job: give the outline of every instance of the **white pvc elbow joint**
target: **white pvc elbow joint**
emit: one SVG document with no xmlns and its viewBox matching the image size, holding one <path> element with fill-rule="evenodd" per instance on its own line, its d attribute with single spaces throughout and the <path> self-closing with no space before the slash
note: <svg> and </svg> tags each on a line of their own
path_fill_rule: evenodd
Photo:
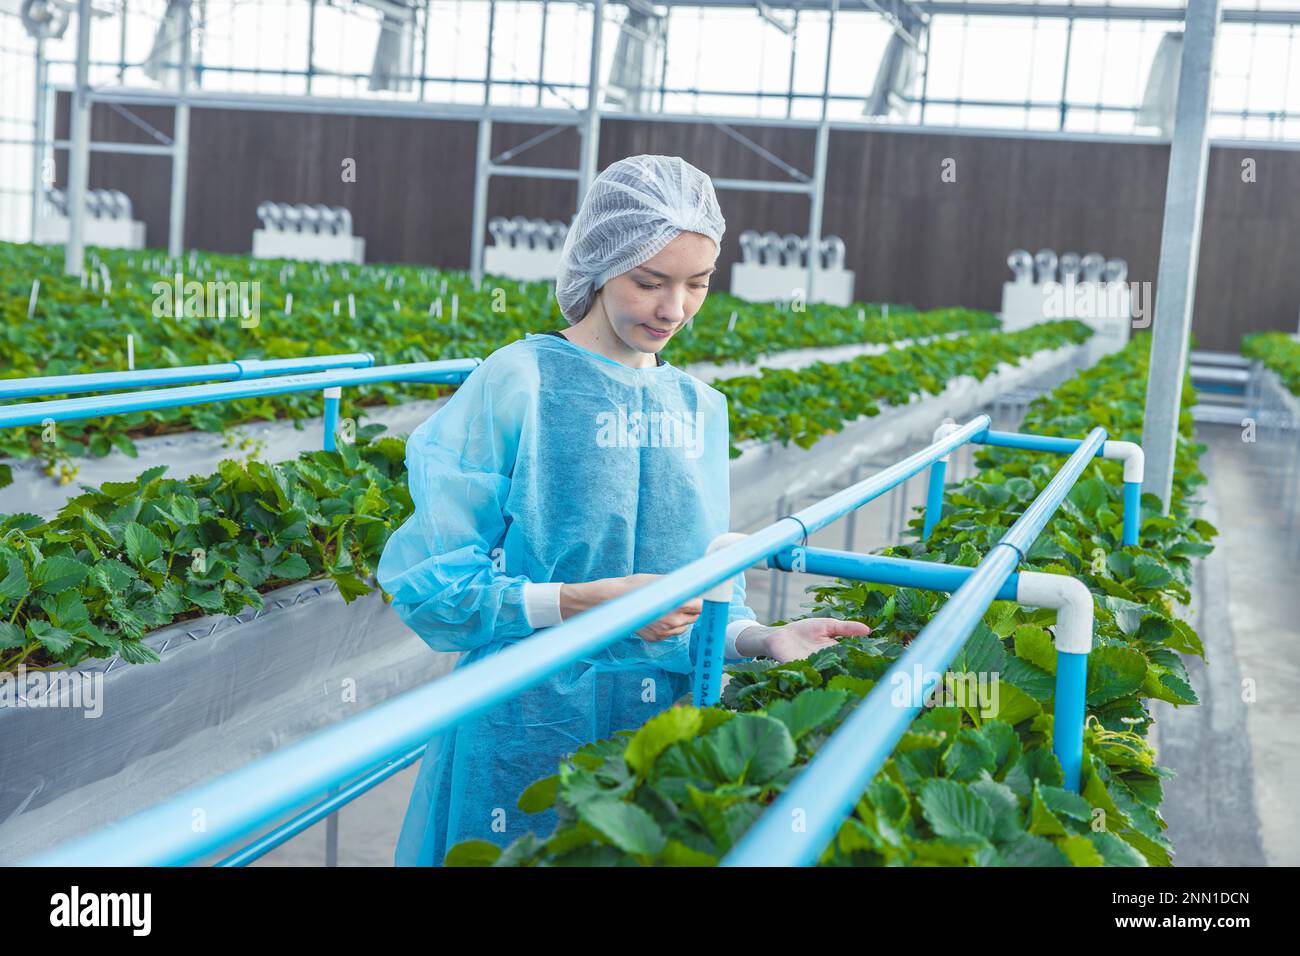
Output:
<svg viewBox="0 0 1300 956">
<path fill-rule="evenodd" d="M 1142 448 L 1134 442 L 1108 440 L 1103 443 L 1102 456 L 1107 459 L 1122 461 L 1124 465 L 1123 472 L 1123 481 L 1141 483 L 1144 478 L 1144 454 Z"/>
<path fill-rule="evenodd" d="M 945 421 L 936 428 L 934 432 L 932 442 L 937 443 L 949 435 L 958 430 L 959 426 L 954 422 L 950 421 Z M 939 460 L 945 462 L 949 462 L 950 454 L 946 454 Z"/>
<path fill-rule="evenodd" d="M 1067 576 L 1040 572 L 1020 572 L 1018 579 L 1016 599 L 1018 603 L 1032 607 L 1056 609 L 1057 613 L 1056 646 L 1058 651 L 1077 654 L 1087 654 L 1091 651 L 1094 612 L 1092 592 L 1079 579 Z"/>
</svg>

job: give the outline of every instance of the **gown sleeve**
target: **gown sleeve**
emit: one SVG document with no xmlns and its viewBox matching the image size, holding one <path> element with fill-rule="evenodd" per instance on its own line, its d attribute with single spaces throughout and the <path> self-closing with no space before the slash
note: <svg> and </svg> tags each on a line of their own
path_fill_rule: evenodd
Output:
<svg viewBox="0 0 1300 956">
<path fill-rule="evenodd" d="M 405 454 L 413 513 L 388 540 L 376 571 L 379 584 L 392 595 L 395 612 L 432 648 L 439 651 L 468 651 L 497 640 L 524 638 L 533 632 L 525 611 L 524 589 L 529 579 L 505 573 L 504 543 L 506 528 L 505 512 L 520 435 L 530 399 L 503 361 L 493 361 L 499 352 L 469 375 L 454 395 L 410 436 Z"/>
</svg>

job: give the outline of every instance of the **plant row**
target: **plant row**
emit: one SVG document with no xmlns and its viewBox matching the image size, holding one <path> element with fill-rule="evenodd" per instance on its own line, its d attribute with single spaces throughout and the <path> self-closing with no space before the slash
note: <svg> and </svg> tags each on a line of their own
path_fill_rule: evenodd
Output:
<svg viewBox="0 0 1300 956">
<path fill-rule="evenodd" d="M 103 250 L 93 253 L 85 282 L 62 275 L 55 247 L 0 244 L 0 344 L 9 360 L 0 369 L 0 378 L 100 372 L 126 368 L 127 336 L 131 334 L 137 367 L 154 368 L 225 362 L 241 358 L 293 358 L 316 354 L 373 352 L 379 365 L 484 356 L 526 334 L 565 326 L 549 284 L 517 282 L 488 276 L 477 290 L 464 273 L 409 266 L 316 265 L 193 252 L 179 261 L 150 253 Z M 906 307 L 753 304 L 714 291 L 689 327 L 677 336 L 666 357 L 676 364 L 740 360 L 797 348 L 885 342 L 998 327 L 993 314 L 954 308 L 921 313 Z M 193 429 L 220 431 L 242 422 L 321 415 L 321 396 L 307 393 L 144 412 L 60 425 L 52 443 L 36 428 L 0 431 L 0 456 L 59 458 L 107 455 L 114 447 L 133 455 L 135 438 Z M 184 291 L 187 283 L 257 283 L 257 322 L 230 309 L 211 312 L 207 295 Z M 348 391 L 348 399 L 363 406 L 444 395 L 448 387 L 415 383 L 380 383 Z M 180 310 L 176 308 L 175 276 L 181 274 Z M 252 298 L 247 290 L 237 293 L 240 303 Z"/>
<path fill-rule="evenodd" d="M 819 859 L 822 866 L 953 865 L 1135 866 L 1171 864 L 1172 852 L 1160 813 L 1167 770 L 1158 766 L 1147 739 L 1153 699 L 1184 705 L 1197 703 L 1179 654 L 1204 655 L 1200 639 L 1174 610 L 1189 599 L 1193 560 L 1208 554 L 1216 530 L 1193 515 L 1195 489 L 1203 482 L 1190 412 L 1196 396 L 1186 381 L 1169 514 L 1153 496 L 1143 496 L 1139 546 L 1121 545 L 1122 477 L 1118 462 L 1094 462 L 1029 551 L 1020 569 L 1075 576 L 1095 595 L 1093 648 L 1088 662 L 1082 793 L 1069 792 L 1052 746 L 1055 681 L 1054 612 L 996 601 L 948 669 L 942 694 L 916 718 Z M 553 775 L 528 786 L 518 803 L 528 813 L 554 809 L 560 824 L 548 837 L 527 833 L 504 849 L 480 840 L 453 846 L 445 862 L 457 865 L 709 865 L 719 861 L 794 779 L 942 606 L 946 596 L 911 588 L 839 580 L 812 589 L 811 614 L 865 622 L 874 632 L 785 665 L 763 660 L 733 665 L 720 707 L 673 707 L 638 727 L 580 748 Z M 928 540 L 882 549 L 888 555 L 974 567 L 1049 481 L 1062 459 L 991 447 L 977 454 L 978 474 L 947 489 L 943 516 Z M 1149 337 L 1142 337 L 1032 404 L 1023 431 L 1080 438 L 1100 424 L 1113 439 L 1141 439 Z"/>
<path fill-rule="evenodd" d="M 357 445 L 303 454 L 295 462 L 275 463 L 224 461 L 216 474 L 177 479 L 158 466 L 130 482 L 106 483 L 69 500 L 49 521 L 30 514 L 0 517 L 0 673 L 21 663 L 73 665 L 87 658 L 119 654 L 129 662 L 155 659 L 139 637 L 177 620 L 262 606 L 261 592 L 309 576 L 330 576 L 347 599 L 370 591 L 369 578 L 388 535 L 411 513 L 401 438 L 373 439 L 384 427 L 372 424 L 359 430 Z M 941 375 L 988 371 L 997 361 L 1078 340 L 1080 325 L 1063 323 L 1006 335 L 978 335 L 960 357 L 948 339 L 893 350 L 875 374 L 854 388 L 854 395 L 897 403 L 919 390 L 941 391 L 946 381 Z M 733 441 L 772 436 L 754 427 L 766 419 L 742 414 L 732 430 Z M 791 397 L 765 392 L 769 417 L 790 406 Z M 809 417 L 829 429 L 841 427 L 822 410 Z M 864 404 L 845 404 L 843 414 L 863 414 Z"/>
<path fill-rule="evenodd" d="M 1242 353 L 1247 357 L 1261 361 L 1266 367 L 1277 373 L 1286 388 L 1296 395 L 1300 395 L 1300 341 L 1295 336 L 1280 332 L 1250 334 L 1243 338 Z"/>
<path fill-rule="evenodd" d="M 900 406 L 923 394 L 937 394 L 958 376 L 971 376 L 981 381 L 997 370 L 1002 362 L 1014 364 L 1042 350 L 1085 341 L 1092 334 L 1089 327 L 1075 320 L 1042 323 L 1013 333 L 978 332 L 917 347 L 901 348 L 837 363 L 819 362 L 797 370 L 763 369 L 759 375 L 730 378 L 713 384 L 726 396 L 733 439 L 732 457 L 741 454 L 734 441 L 752 438 L 809 447 L 830 432 L 836 432 L 862 416 L 877 416 L 883 405 Z"/>
</svg>

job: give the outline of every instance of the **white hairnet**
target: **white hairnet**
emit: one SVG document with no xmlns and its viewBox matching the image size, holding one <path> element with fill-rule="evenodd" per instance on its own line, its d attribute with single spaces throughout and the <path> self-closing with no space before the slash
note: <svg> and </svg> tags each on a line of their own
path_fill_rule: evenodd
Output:
<svg viewBox="0 0 1300 956">
<path fill-rule="evenodd" d="M 571 325 L 582 319 L 591 306 L 596 291 L 610 279 L 648 261 L 684 231 L 706 235 L 719 245 L 725 226 L 710 177 L 677 156 L 640 155 L 616 161 L 595 178 L 563 245 L 555 295 L 565 317 Z"/>
</svg>

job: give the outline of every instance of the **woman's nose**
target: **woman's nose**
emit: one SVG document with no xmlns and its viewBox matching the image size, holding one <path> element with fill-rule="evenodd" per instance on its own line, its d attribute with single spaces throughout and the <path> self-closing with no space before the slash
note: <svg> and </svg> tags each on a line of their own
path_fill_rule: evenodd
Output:
<svg viewBox="0 0 1300 956">
<path fill-rule="evenodd" d="M 680 289 L 675 286 L 669 286 L 660 307 L 660 317 L 666 321 L 677 323 L 685 321 L 685 299 L 686 293 L 684 289 Z"/>
</svg>

